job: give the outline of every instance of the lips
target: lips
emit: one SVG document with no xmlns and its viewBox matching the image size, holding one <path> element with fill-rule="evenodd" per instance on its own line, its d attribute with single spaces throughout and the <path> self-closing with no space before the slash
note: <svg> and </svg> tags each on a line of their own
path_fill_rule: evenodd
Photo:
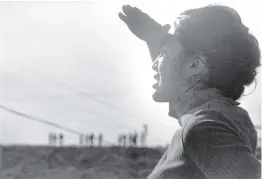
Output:
<svg viewBox="0 0 262 179">
<path fill-rule="evenodd" d="M 160 79 L 160 75 L 157 73 L 158 74 L 154 75 L 154 80 L 155 78 L 158 82 Z"/>
<path fill-rule="evenodd" d="M 154 84 L 153 83 L 153 88 L 156 89 L 158 88 L 158 82 Z"/>
<path fill-rule="evenodd" d="M 155 78 L 157 82 L 154 84 L 153 83 L 153 88 L 156 89 L 158 88 L 158 84 L 160 79 L 160 77 L 159 73 L 158 73 L 154 75 L 154 80 Z"/>
</svg>

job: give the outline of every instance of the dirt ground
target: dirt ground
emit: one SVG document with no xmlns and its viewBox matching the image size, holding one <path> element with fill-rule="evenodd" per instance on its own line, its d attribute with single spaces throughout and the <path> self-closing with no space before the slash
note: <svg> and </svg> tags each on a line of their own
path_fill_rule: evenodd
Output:
<svg viewBox="0 0 262 179">
<path fill-rule="evenodd" d="M 4 147 L 3 158 L 3 167 L 0 171 L 0 178 L 3 179 L 106 179 L 104 178 L 111 179 L 141 179 L 146 177 L 151 172 L 163 153 L 164 152 L 157 149 L 147 148 L 131 148 L 109 147 L 100 148 L 98 147 L 91 148 L 83 147 L 54 147 L 40 146 L 36 147 L 24 146 L 10 146 L 8 147 Z"/>
</svg>

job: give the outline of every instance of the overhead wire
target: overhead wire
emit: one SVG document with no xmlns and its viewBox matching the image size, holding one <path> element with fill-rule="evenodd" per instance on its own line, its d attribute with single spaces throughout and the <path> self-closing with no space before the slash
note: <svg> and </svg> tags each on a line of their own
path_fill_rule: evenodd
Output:
<svg viewBox="0 0 262 179">
<path fill-rule="evenodd" d="M 47 125 L 60 129 L 65 131 L 79 136 L 79 135 L 83 134 L 82 132 L 68 128 L 69 127 L 65 127 L 61 125 L 51 122 L 41 118 L 37 117 L 21 112 L 18 111 L 14 109 L 0 104 L 0 109 L 1 109 L 10 113 L 14 115 L 16 115 L 29 120 L 34 121 Z M 110 142 L 109 142 L 105 140 L 104 140 L 106 143 L 111 145 L 112 146 L 116 146 Z"/>
<path fill-rule="evenodd" d="M 61 82 L 58 81 L 53 79 L 46 75 L 39 72 L 37 72 L 29 67 L 23 64 L 19 63 L 9 60 L 10 61 L 13 63 L 14 63 L 18 64 L 27 69 L 27 71 L 31 71 L 33 73 L 54 83 L 63 88 L 71 91 L 79 95 L 89 98 L 91 98 L 96 101 L 107 106 L 108 107 L 115 109 L 118 109 L 123 112 L 127 113 L 132 116 L 141 117 L 147 117 L 142 115 L 142 116 L 129 111 L 119 107 L 118 106 L 111 103 L 105 102 L 107 101 L 99 100 L 94 94 L 90 94 L 85 92 L 80 91 L 73 87 L 65 83 Z M 128 128 L 135 128 L 130 126 L 118 121 L 114 121 L 112 122 L 117 123 L 125 126 Z M 98 114 L 100 114 L 99 112 L 94 109 L 87 108 L 89 109 L 87 110 L 92 110 L 92 112 L 94 112 Z M 154 137 L 154 138 L 162 142 L 164 142 L 163 140 L 155 136 Z"/>
</svg>

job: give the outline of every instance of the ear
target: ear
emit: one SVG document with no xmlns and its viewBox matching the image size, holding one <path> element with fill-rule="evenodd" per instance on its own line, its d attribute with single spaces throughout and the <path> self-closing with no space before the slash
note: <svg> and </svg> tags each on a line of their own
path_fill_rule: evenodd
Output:
<svg viewBox="0 0 262 179">
<path fill-rule="evenodd" d="M 195 55 L 189 60 L 188 69 L 189 74 L 188 75 L 192 76 L 192 75 L 196 76 L 197 74 L 197 76 L 202 74 L 202 73 L 204 74 L 208 69 L 206 61 L 206 57 L 202 55 L 198 54 L 199 55 Z"/>
</svg>

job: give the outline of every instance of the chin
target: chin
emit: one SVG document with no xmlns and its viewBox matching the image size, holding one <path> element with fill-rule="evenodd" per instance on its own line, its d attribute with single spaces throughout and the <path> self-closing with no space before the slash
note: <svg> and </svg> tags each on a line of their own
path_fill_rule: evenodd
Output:
<svg viewBox="0 0 262 179">
<path fill-rule="evenodd" d="M 154 92 L 152 96 L 154 101 L 157 102 L 162 102 L 160 103 L 169 102 L 170 99 L 165 95 L 159 91 L 155 91 L 157 92 Z"/>
</svg>

